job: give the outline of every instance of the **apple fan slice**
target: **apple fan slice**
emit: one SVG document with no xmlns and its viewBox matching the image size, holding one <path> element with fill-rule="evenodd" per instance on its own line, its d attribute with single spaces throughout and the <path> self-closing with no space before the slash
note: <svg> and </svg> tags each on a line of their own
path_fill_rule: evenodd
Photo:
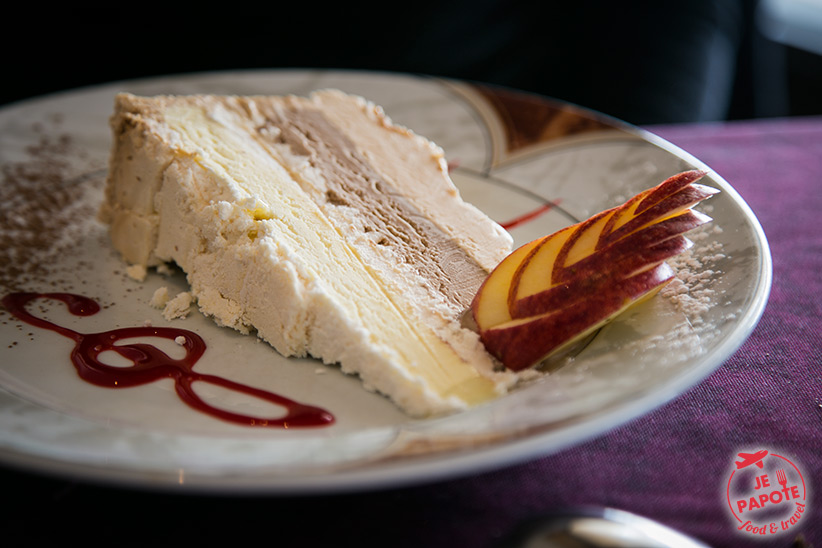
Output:
<svg viewBox="0 0 822 548">
<path fill-rule="evenodd" d="M 674 277 L 674 272 L 665 261 L 688 249 L 692 243 L 682 234 L 712 220 L 690 208 L 719 190 L 696 183 L 705 172 L 693 170 L 674 175 L 657 186 L 639 194 L 620 206 L 602 212 L 582 222 L 528 243 L 517 249 L 499 264 L 481 286 L 472 303 L 471 310 L 483 344 L 506 368 L 517 371 L 536 365 L 585 337 L 630 307 L 653 295 Z"/>
</svg>

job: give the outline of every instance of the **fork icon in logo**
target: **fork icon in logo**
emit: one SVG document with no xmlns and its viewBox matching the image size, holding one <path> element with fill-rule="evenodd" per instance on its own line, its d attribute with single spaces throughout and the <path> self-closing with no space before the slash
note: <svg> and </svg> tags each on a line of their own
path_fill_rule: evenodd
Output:
<svg viewBox="0 0 822 548">
<path fill-rule="evenodd" d="M 777 479 L 783 490 L 786 489 L 787 485 L 787 478 L 785 473 L 783 469 L 779 469 L 776 471 Z"/>
</svg>

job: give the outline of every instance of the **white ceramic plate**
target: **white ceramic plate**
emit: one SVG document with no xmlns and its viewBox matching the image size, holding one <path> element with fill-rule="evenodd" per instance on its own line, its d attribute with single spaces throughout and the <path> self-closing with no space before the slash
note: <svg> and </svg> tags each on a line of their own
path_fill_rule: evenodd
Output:
<svg viewBox="0 0 822 548">
<path fill-rule="evenodd" d="M 105 306 L 99 315 L 77 318 L 42 300 L 37 313 L 84 333 L 145 324 L 171 325 L 199 332 L 209 346 L 197 369 L 324 407 L 338 418 L 332 427 L 306 430 L 265 429 L 229 424 L 189 409 L 175 395 L 169 380 L 117 391 L 91 385 L 79 379 L 68 358 L 73 342 L 53 332 L 30 327 L 0 311 L 0 460 L 6 464 L 125 485 L 225 492 L 326 492 L 392 486 L 458 476 L 546 455 L 607 431 L 668 401 L 708 375 L 739 347 L 759 320 L 772 282 L 770 257 L 763 231 L 747 206 L 727 183 L 710 171 L 704 181 L 723 190 L 703 208 L 716 221 L 694 237 L 701 268 L 683 262 L 684 274 L 693 274 L 675 297 L 661 295 L 606 327 L 578 356 L 539 382 L 469 412 L 431 420 L 410 420 L 383 398 L 362 389 L 358 380 L 309 360 L 284 359 L 264 343 L 217 326 L 194 311 L 187 319 L 168 322 L 148 304 L 156 288 L 166 286 L 173 293 L 187 289 L 183 277 L 151 273 L 143 283 L 128 277 L 93 215 L 100 198 L 110 139 L 107 121 L 116 91 L 140 93 L 303 94 L 324 87 L 340 88 L 378 102 L 394 120 L 441 144 L 454 166 L 453 177 L 466 199 L 504 223 L 554 200 L 558 206 L 511 231 L 518 245 L 610 207 L 682 170 L 706 165 L 649 133 L 571 106 L 527 95 L 429 78 L 371 73 L 311 71 L 263 71 L 205 74 L 117 83 L 21 102 L 0 111 L 0 163 L 4 168 L 3 201 L 18 200 L 0 227 L 7 250 L 2 263 L 2 282 L 35 292 L 68 291 L 92 297 Z M 260 403 L 227 391 L 208 395 L 215 404 L 253 414 Z M 38 228 L 25 212 L 15 233 L 8 218 L 24 210 L 47 212 L 48 222 Z M 32 273 L 13 273 L 16 266 L 33 267 Z"/>
</svg>

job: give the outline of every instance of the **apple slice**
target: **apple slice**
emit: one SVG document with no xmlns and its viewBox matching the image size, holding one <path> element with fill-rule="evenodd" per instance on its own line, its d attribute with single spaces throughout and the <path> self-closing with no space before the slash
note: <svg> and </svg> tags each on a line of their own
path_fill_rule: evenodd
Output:
<svg viewBox="0 0 822 548">
<path fill-rule="evenodd" d="M 691 244 L 682 234 L 710 221 L 708 217 L 689 208 L 716 193 L 716 189 L 694 183 L 705 174 L 700 171 L 688 171 L 676 175 L 637 195 L 622 205 L 602 212 L 582 222 L 526 244 L 504 259 L 481 286 L 472 303 L 472 314 L 481 339 L 490 353 L 498 358 L 504 366 L 516 370 L 532 366 L 590 333 L 629 307 L 653 294 L 673 277 L 671 269 L 664 261 L 688 249 Z"/>
<path fill-rule="evenodd" d="M 647 207 L 642 207 L 653 195 L 649 196 L 639 204 L 632 217 L 620 225 L 609 226 L 603 232 L 599 245 L 601 247 L 620 239 L 642 227 L 669 217 L 674 216 L 718 192 L 716 189 L 702 185 L 692 184 Z"/>
<path fill-rule="evenodd" d="M 569 307 L 598 293 L 610 291 L 609 287 L 640 272 L 654 268 L 665 260 L 679 254 L 691 247 L 692 243 L 682 235 L 664 241 L 656 245 L 611 262 L 612 269 L 596 270 L 596 262 L 592 261 L 591 268 L 582 270 L 579 275 L 554 285 L 545 291 L 519 299 L 508 309 L 512 319 L 528 318 Z"/>
<path fill-rule="evenodd" d="M 515 250 L 500 262 L 484 281 L 480 287 L 472 302 L 471 311 L 478 328 L 482 332 L 482 326 L 491 326 L 501 324 L 512 319 L 508 301 L 508 297 L 514 274 L 521 263 L 546 237 L 528 243 Z"/>
<path fill-rule="evenodd" d="M 655 267 L 613 283 L 605 290 L 591 294 L 569 306 L 540 315 L 512 320 L 483 331 L 480 336 L 487 350 L 501 361 L 508 369 L 519 371 L 540 363 L 550 355 L 557 353 L 585 337 L 625 310 L 652 295 L 674 277 L 674 271 L 665 263 L 661 263 Z"/>
<path fill-rule="evenodd" d="M 517 318 L 543 313 L 555 308 L 568 305 L 567 298 L 583 298 L 591 292 L 599 290 L 615 276 L 626 277 L 641 269 L 647 269 L 688 249 L 692 245 L 682 234 L 710 221 L 706 215 L 689 210 L 678 215 L 643 228 L 567 266 L 555 262 L 550 286 L 546 287 L 544 271 L 540 271 L 538 262 L 532 260 L 521 265 L 520 285 L 512 288 L 513 297 L 509 297 L 510 316 Z M 543 289 L 538 292 L 539 285 L 541 281 Z M 539 250 L 548 249 L 545 245 Z"/>
</svg>

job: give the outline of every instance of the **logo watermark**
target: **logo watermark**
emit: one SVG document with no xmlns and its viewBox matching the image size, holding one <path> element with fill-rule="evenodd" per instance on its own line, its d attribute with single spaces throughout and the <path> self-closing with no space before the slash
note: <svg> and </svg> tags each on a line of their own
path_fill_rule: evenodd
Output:
<svg viewBox="0 0 822 548">
<path fill-rule="evenodd" d="M 741 452 L 737 455 L 727 483 L 727 502 L 731 513 L 738 523 L 737 528 L 742 534 L 760 536 L 773 536 L 785 533 L 794 528 L 802 519 L 807 510 L 807 502 L 808 496 L 806 482 L 798 466 L 785 456 L 764 449 L 752 452 Z"/>
</svg>

